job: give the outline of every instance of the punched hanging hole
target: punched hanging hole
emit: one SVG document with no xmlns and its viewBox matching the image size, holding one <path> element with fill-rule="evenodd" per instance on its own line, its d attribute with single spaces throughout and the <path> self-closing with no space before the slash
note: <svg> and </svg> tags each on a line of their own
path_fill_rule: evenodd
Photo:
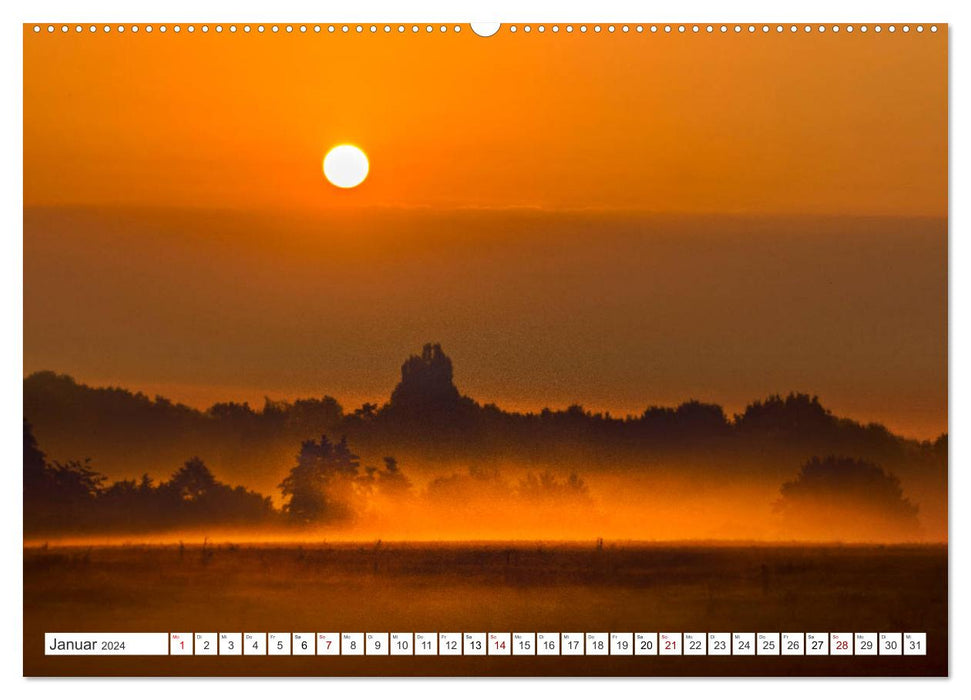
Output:
<svg viewBox="0 0 971 700">
<path fill-rule="evenodd" d="M 498 22 L 474 22 L 469 25 L 477 36 L 491 36 L 497 32 L 502 25 Z"/>
<path fill-rule="evenodd" d="M 485 22 L 487 23 L 480 22 L 470 23 L 471 30 L 477 35 L 481 37 L 488 37 L 492 36 L 498 32 L 501 26 L 501 23 Z"/>
</svg>

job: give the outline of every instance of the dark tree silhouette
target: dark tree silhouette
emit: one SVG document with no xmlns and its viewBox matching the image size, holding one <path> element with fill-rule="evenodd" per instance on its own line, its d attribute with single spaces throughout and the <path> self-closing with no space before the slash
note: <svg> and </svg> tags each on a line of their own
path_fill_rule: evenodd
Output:
<svg viewBox="0 0 971 700">
<path fill-rule="evenodd" d="M 304 442 L 297 457 L 297 464 L 280 484 L 280 488 L 284 497 L 290 500 L 282 507 L 292 522 L 305 524 L 319 519 L 328 511 L 329 505 L 326 495 L 326 489 L 329 476 L 329 462 L 334 448 L 325 434 L 319 442 L 309 440 Z"/>
<path fill-rule="evenodd" d="M 240 486 L 233 487 L 217 480 L 201 459 L 193 457 L 168 480 L 154 487 L 150 478 L 145 474 L 139 482 L 131 481 L 117 482 L 103 492 L 99 500 L 98 516 L 102 519 L 136 529 L 175 527 L 216 524 L 262 524 L 273 518 L 275 513 L 270 499 Z"/>
<path fill-rule="evenodd" d="M 363 512 L 375 481 L 375 470 L 370 468 L 361 473 L 360 458 L 350 450 L 346 437 L 334 445 L 324 434 L 319 441 L 309 440 L 304 442 L 297 457 L 297 463 L 280 485 L 283 494 L 288 500 L 282 508 L 292 523 L 299 524 L 348 522 Z"/>
<path fill-rule="evenodd" d="M 781 496 L 776 505 L 782 517 L 786 530 L 794 536 L 831 540 L 884 540 L 914 537 L 919 533 L 918 508 L 905 497 L 898 479 L 875 464 L 850 458 L 831 456 L 824 459 L 814 457 L 802 466 L 796 478 L 783 484 L 781 488 Z"/>
<path fill-rule="evenodd" d="M 107 478 L 92 468 L 89 459 L 84 460 L 74 460 L 63 463 L 55 461 L 48 465 L 48 474 L 51 490 L 54 497 L 64 503 L 80 503 L 98 497 Z"/>
<path fill-rule="evenodd" d="M 175 473 L 167 484 L 167 488 L 171 490 L 177 498 L 183 501 L 198 501 L 212 493 L 217 483 L 215 478 L 199 457 L 194 457 L 189 460 Z"/>
<path fill-rule="evenodd" d="M 328 396 L 321 399 L 312 398 L 296 400 L 290 410 L 290 423 L 296 426 L 316 427 L 318 430 L 337 425 L 343 417 L 343 410 L 340 403 L 334 398 Z"/>
<path fill-rule="evenodd" d="M 192 458 L 167 481 L 156 486 L 147 474 L 139 480 L 122 480 L 105 487 L 106 477 L 91 468 L 89 461 L 47 462 L 32 433 L 29 423 L 24 421 L 24 529 L 27 534 L 120 530 L 155 530 L 204 524 L 259 524 L 273 518 L 275 513 L 270 499 L 239 486 L 234 488 L 217 480 L 199 458 Z"/>
<path fill-rule="evenodd" d="M 47 477 L 47 469 L 46 456 L 39 448 L 28 421 L 23 419 L 23 485 L 25 501 L 31 502 L 42 496 Z"/>
<path fill-rule="evenodd" d="M 362 406 L 354 410 L 353 415 L 358 418 L 365 421 L 372 420 L 376 417 L 379 407 L 377 404 L 371 403 L 364 403 Z"/>
<path fill-rule="evenodd" d="M 32 530 L 42 523 L 49 523 L 60 528 L 67 525 L 92 504 L 100 494 L 105 477 L 91 468 L 89 460 L 61 462 L 47 462 L 34 437 L 29 423 L 24 420 L 24 530 Z"/>
<path fill-rule="evenodd" d="M 451 360 L 443 351 L 439 344 L 425 344 L 421 356 L 410 356 L 401 367 L 401 380 L 391 394 L 390 405 L 392 409 L 413 410 L 422 410 L 446 408 L 459 402 L 460 394 L 453 382 L 453 368 Z"/>
<path fill-rule="evenodd" d="M 741 415 L 736 416 L 736 425 L 741 432 L 785 433 L 817 433 L 830 427 L 835 423 L 835 419 L 820 403 L 817 397 L 804 394 L 790 394 L 784 399 L 778 395 L 773 395 L 762 401 L 756 401 L 749 405 Z"/>
</svg>

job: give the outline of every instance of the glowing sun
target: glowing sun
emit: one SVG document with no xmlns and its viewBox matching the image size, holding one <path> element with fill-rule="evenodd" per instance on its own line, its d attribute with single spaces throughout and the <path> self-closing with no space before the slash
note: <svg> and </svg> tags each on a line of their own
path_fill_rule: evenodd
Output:
<svg viewBox="0 0 971 700">
<path fill-rule="evenodd" d="M 347 144 L 343 144 L 334 147 L 326 155 L 323 161 L 323 169 L 325 176 L 330 183 L 340 188 L 352 188 L 361 184 L 367 177 L 369 170 L 369 162 L 367 157 L 361 149 L 355 146 Z"/>
</svg>

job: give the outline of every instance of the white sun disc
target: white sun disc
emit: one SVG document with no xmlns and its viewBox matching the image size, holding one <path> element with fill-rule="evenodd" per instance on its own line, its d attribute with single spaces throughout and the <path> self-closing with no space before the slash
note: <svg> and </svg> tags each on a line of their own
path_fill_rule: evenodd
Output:
<svg viewBox="0 0 971 700">
<path fill-rule="evenodd" d="M 369 171 L 369 162 L 367 157 L 361 149 L 355 146 L 347 144 L 342 144 L 331 149 L 326 155 L 323 162 L 323 171 L 328 181 L 339 188 L 352 188 L 361 184 L 367 176 Z"/>
</svg>

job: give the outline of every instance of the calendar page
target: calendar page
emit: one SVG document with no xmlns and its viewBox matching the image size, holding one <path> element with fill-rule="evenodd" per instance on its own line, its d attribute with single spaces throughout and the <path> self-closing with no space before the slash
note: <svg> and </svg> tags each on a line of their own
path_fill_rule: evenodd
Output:
<svg viewBox="0 0 971 700">
<path fill-rule="evenodd" d="M 23 673 L 33 676 L 948 676 L 948 29 L 946 24 L 366 23 L 159 23 L 145 24 L 44 23 L 23 25 Z"/>
</svg>

